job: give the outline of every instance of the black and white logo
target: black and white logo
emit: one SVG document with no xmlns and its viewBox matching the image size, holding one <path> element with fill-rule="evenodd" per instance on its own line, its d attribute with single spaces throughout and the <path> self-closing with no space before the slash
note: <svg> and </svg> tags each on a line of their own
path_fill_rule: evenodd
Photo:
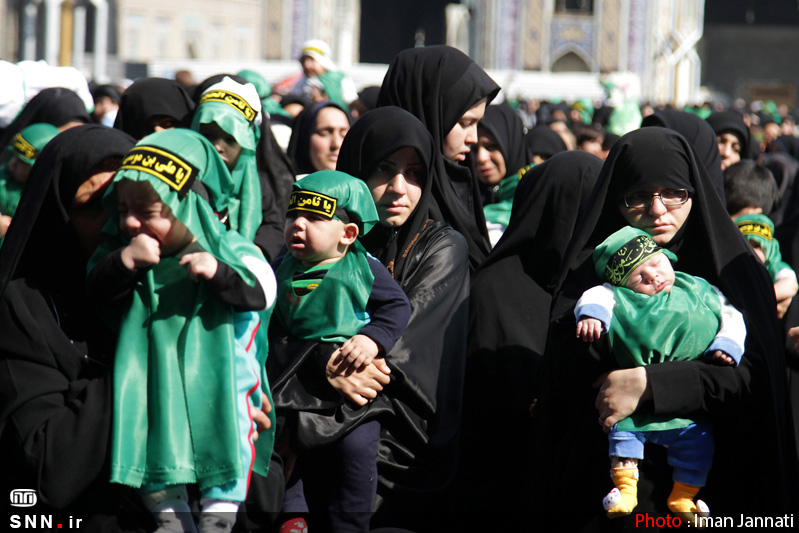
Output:
<svg viewBox="0 0 799 533">
<path fill-rule="evenodd" d="M 10 494 L 10 505 L 16 507 L 31 507 L 36 505 L 37 501 L 37 495 L 35 490 L 31 489 L 13 489 Z"/>
</svg>

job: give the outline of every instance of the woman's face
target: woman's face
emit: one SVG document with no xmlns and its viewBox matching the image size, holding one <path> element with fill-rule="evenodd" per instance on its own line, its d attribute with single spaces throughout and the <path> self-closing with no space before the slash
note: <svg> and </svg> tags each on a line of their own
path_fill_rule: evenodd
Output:
<svg viewBox="0 0 799 533">
<path fill-rule="evenodd" d="M 478 142 L 477 127 L 479 121 L 483 118 L 488 100 L 484 98 L 467 110 L 446 136 L 442 147 L 442 151 L 445 158 L 455 162 L 460 162 L 465 161 L 466 155 L 470 152 L 471 146 Z"/>
<path fill-rule="evenodd" d="M 315 128 L 310 137 L 310 159 L 315 171 L 326 170 L 335 170 L 340 147 L 344 138 L 350 127 L 346 114 L 336 107 L 325 107 L 318 113 Z"/>
<path fill-rule="evenodd" d="M 406 147 L 397 151 L 379 163 L 366 179 L 366 183 L 370 190 L 376 205 L 380 221 L 384 226 L 399 227 L 405 223 L 416 208 L 422 195 L 426 171 L 415 149 L 411 147 Z"/>
<path fill-rule="evenodd" d="M 629 225 L 642 230 L 649 234 L 658 245 L 662 246 L 667 245 L 682 227 L 691 211 L 692 201 L 690 197 L 685 204 L 673 206 L 665 206 L 659 196 L 658 196 L 653 198 L 650 206 L 642 208 L 629 208 L 621 201 L 618 207 L 623 217 Z M 668 189 L 661 187 L 644 188 L 636 193 L 661 193 Z"/>
<path fill-rule="evenodd" d="M 731 133 L 720 133 L 717 137 L 718 146 L 722 161 L 721 164 L 721 169 L 723 170 L 732 165 L 739 162 L 741 159 L 740 153 L 741 149 L 740 143 L 737 136 Z"/>
<path fill-rule="evenodd" d="M 499 183 L 507 174 L 505 159 L 500 147 L 493 134 L 485 128 L 480 127 L 478 130 L 478 140 L 475 153 L 477 164 L 477 177 L 483 184 L 492 185 Z"/>
<path fill-rule="evenodd" d="M 102 243 L 101 230 L 108 219 L 108 214 L 101 204 L 102 198 L 116 171 L 107 168 L 121 165 L 121 159 L 110 158 L 103 164 L 101 169 L 95 171 L 81 184 L 76 193 L 70 209 L 70 222 L 84 246 L 87 253 L 91 254 Z"/>
</svg>

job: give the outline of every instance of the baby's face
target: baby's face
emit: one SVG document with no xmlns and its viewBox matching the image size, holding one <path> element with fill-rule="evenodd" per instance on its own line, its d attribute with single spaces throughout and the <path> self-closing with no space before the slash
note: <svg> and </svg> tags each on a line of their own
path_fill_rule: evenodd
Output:
<svg viewBox="0 0 799 533">
<path fill-rule="evenodd" d="M 753 240 L 747 240 L 752 247 L 755 253 L 762 263 L 765 264 L 766 262 L 765 249 L 761 248 L 758 242 Z"/>
<path fill-rule="evenodd" d="M 166 257 L 178 252 L 194 240 L 193 236 L 185 225 L 175 217 L 170 208 L 164 204 L 149 182 L 133 182 L 129 180 L 121 180 L 116 187 L 117 203 L 120 231 L 126 238 L 131 239 L 137 235 L 143 233 L 159 241 L 161 257 Z"/>
<path fill-rule="evenodd" d="M 626 287 L 639 294 L 655 295 L 663 291 L 669 292 L 673 285 L 675 278 L 675 274 L 670 262 L 663 252 L 658 254 L 650 258 L 633 270 L 625 284 Z"/>
<path fill-rule="evenodd" d="M 336 219 L 331 219 L 308 212 L 291 212 L 287 217 L 284 229 L 284 240 L 289 252 L 296 258 L 306 265 L 331 263 L 338 260 L 346 250 L 341 241 L 344 235 L 344 223 Z"/>
</svg>

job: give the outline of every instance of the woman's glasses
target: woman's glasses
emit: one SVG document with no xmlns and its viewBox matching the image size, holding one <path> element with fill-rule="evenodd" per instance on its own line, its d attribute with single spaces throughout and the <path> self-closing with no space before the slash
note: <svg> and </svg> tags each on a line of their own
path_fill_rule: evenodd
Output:
<svg viewBox="0 0 799 533">
<path fill-rule="evenodd" d="M 659 197 L 664 206 L 677 206 L 686 203 L 690 197 L 690 192 L 685 189 L 668 189 L 658 193 L 652 193 L 638 192 L 625 195 L 623 199 L 625 206 L 629 208 L 647 208 L 651 206 L 654 201 L 655 197 Z"/>
</svg>

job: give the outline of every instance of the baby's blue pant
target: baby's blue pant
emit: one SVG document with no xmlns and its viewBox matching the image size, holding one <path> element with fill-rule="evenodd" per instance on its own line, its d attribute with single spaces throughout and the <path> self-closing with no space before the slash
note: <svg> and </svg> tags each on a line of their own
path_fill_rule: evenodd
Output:
<svg viewBox="0 0 799 533">
<path fill-rule="evenodd" d="M 684 428 L 658 431 L 644 431 L 640 432 L 618 431 L 615 426 L 608 435 L 609 443 L 609 456 L 640 459 L 644 459 L 644 443 L 648 441 L 666 447 L 668 451 L 668 462 L 673 468 L 673 481 L 695 486 L 704 486 L 711 467 L 714 449 L 714 440 L 711 432 L 707 425 L 694 423 Z"/>
</svg>

